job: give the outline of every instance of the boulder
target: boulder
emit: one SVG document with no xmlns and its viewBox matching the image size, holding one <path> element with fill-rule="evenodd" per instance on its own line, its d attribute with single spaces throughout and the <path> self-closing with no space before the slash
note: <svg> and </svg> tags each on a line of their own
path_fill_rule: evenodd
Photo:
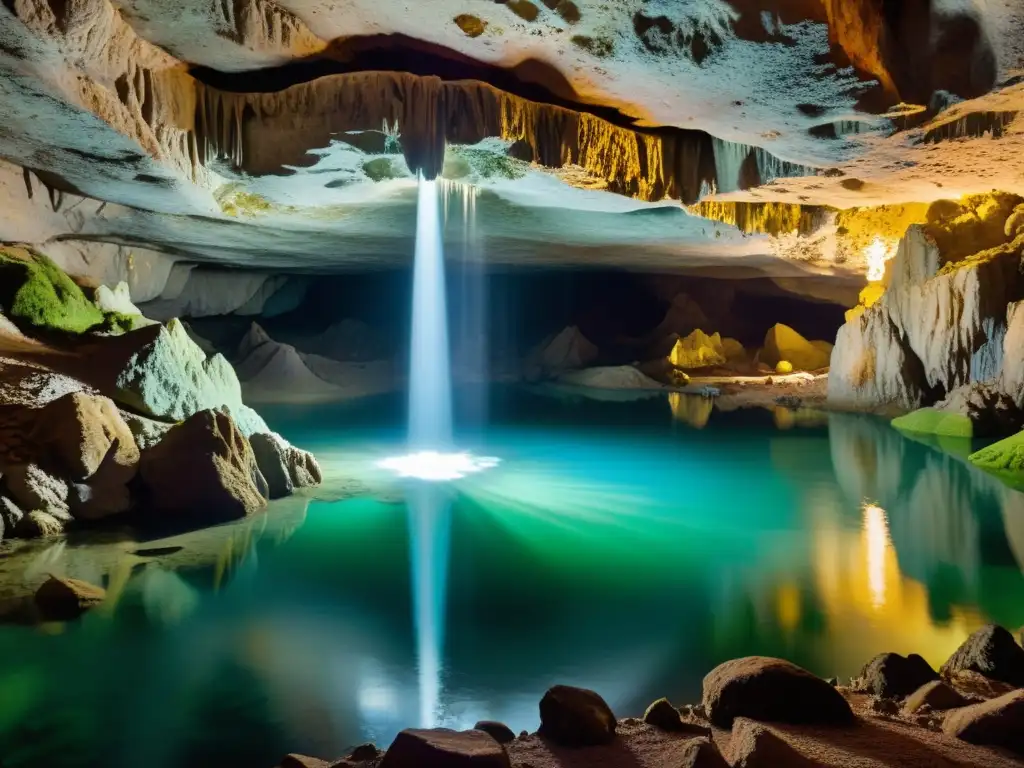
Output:
<svg viewBox="0 0 1024 768">
<path fill-rule="evenodd" d="M 932 680 L 919 688 L 907 698 L 902 711 L 906 714 L 915 714 L 924 707 L 934 710 L 953 709 L 967 705 L 969 701 L 951 686 L 942 680 Z"/>
<path fill-rule="evenodd" d="M 963 670 L 975 671 L 992 679 L 1004 682 L 1017 687 L 1024 687 L 1024 648 L 1017 644 L 1012 634 L 1004 628 L 991 623 L 974 632 L 953 654 L 940 669 L 944 677 Z"/>
<path fill-rule="evenodd" d="M 729 762 L 732 768 L 813 768 L 816 764 L 798 752 L 779 736 L 765 726 L 745 718 L 737 718 L 733 724 L 729 747 Z"/>
<path fill-rule="evenodd" d="M 647 724 L 659 729 L 674 732 L 690 733 L 697 735 L 711 737 L 711 729 L 684 721 L 681 717 L 679 711 L 665 697 L 652 703 L 647 709 L 642 720 Z"/>
<path fill-rule="evenodd" d="M 355 762 L 364 762 L 376 759 L 382 752 L 372 743 L 365 743 L 356 747 L 347 757 L 348 760 Z"/>
<path fill-rule="evenodd" d="M 166 326 L 156 325 L 134 331 L 122 337 L 123 346 L 128 352 L 116 378 L 117 400 L 146 416 L 163 421 L 181 421 L 202 410 L 226 408 L 243 435 L 269 431 L 261 417 L 243 404 L 240 384 L 232 367 L 222 355 L 216 354 L 208 358 L 201 348 L 192 341 L 182 323 L 173 318 Z"/>
<path fill-rule="evenodd" d="M 506 744 L 516 739 L 515 734 L 506 724 L 496 721 L 478 721 L 472 729 L 485 732 L 501 744 Z"/>
<path fill-rule="evenodd" d="M 121 416 L 131 432 L 140 451 L 144 450 L 158 443 L 174 424 L 145 417 L 126 411 L 120 411 Z"/>
<path fill-rule="evenodd" d="M 3 246 L 0 250 L 0 304 L 9 318 L 22 327 L 29 326 L 41 331 L 71 334 L 81 334 L 100 325 L 104 319 L 103 312 L 85 296 L 80 287 L 62 270 L 47 257 L 26 248 Z"/>
<path fill-rule="evenodd" d="M 555 685 L 546 692 L 540 703 L 540 715 L 541 723 L 539 732 L 543 737 L 561 745 L 574 747 L 605 744 L 614 739 L 616 731 L 616 718 L 601 696 L 590 690 L 563 685 Z"/>
<path fill-rule="evenodd" d="M 708 737 L 698 737 L 688 741 L 677 760 L 672 764 L 676 768 L 729 768 L 728 764 L 715 745 Z"/>
<path fill-rule="evenodd" d="M 126 483 L 135 475 L 139 458 L 139 451 L 132 433 L 113 402 L 108 398 L 83 392 L 72 392 L 49 402 L 40 412 L 33 429 L 33 439 L 46 450 L 49 459 L 62 475 L 76 482 L 94 477 L 102 466 L 110 481 Z"/>
<path fill-rule="evenodd" d="M 68 502 L 69 494 L 68 483 L 48 472 L 35 463 L 6 466 L 3 479 L 8 495 L 21 509 L 44 511 L 60 519 L 70 519 Z"/>
<path fill-rule="evenodd" d="M 211 520 L 221 521 L 244 517 L 265 507 L 266 482 L 259 470 L 250 445 L 227 414 L 205 409 L 168 431 L 162 441 L 141 454 L 140 476 L 152 510 L 176 513 L 199 513 Z"/>
<path fill-rule="evenodd" d="M 71 578 L 61 578 L 51 575 L 38 589 L 35 594 L 35 602 L 44 619 L 56 621 L 66 621 L 75 619 L 91 608 L 101 603 L 106 597 L 105 590 L 89 583 Z"/>
<path fill-rule="evenodd" d="M 112 312 L 127 316 L 134 316 L 133 321 L 148 324 L 154 322 L 142 317 L 142 313 L 132 301 L 130 289 L 127 282 L 121 281 L 112 288 L 101 284 L 95 291 L 94 300 L 97 306 L 104 312 Z"/>
<path fill-rule="evenodd" d="M 257 433 L 250 436 L 249 440 L 257 465 L 267 481 L 270 499 L 278 499 L 289 495 L 293 492 L 294 487 L 288 467 L 286 463 L 285 450 L 274 436 L 268 433 Z"/>
<path fill-rule="evenodd" d="M 41 410 L 33 428 L 32 439 L 44 451 L 47 466 L 54 468 L 56 475 L 69 480 L 68 505 L 75 518 L 92 520 L 127 511 L 130 505 L 130 497 L 127 486 L 137 472 L 140 453 L 134 437 L 114 403 L 108 398 L 83 392 L 72 392 L 52 401 Z"/>
<path fill-rule="evenodd" d="M 811 371 L 829 367 L 832 345 L 827 342 L 810 342 L 789 326 L 782 324 L 776 324 L 766 334 L 759 360 L 770 366 L 777 366 L 780 361 L 788 361 L 796 370 Z"/>
<path fill-rule="evenodd" d="M 853 715 L 849 705 L 839 692 L 824 680 L 787 661 L 766 657 L 746 657 L 725 662 L 710 672 L 703 680 L 703 705 L 710 721 L 716 726 L 730 728 L 735 717 L 747 717 L 757 720 L 799 723 L 841 724 L 852 721 Z"/>
<path fill-rule="evenodd" d="M 864 688 L 876 696 L 888 698 L 906 696 L 916 691 L 924 684 L 938 679 L 938 675 L 922 657 L 916 654 L 911 654 L 906 657 L 893 653 L 881 653 L 866 664 L 859 676 Z"/>
<path fill-rule="evenodd" d="M 669 359 L 672 365 L 682 369 L 692 369 L 725 365 L 727 361 L 724 345 L 720 335 L 716 332 L 709 336 L 700 329 L 696 329 L 688 335 L 677 340 L 669 354 Z"/>
<path fill-rule="evenodd" d="M 505 748 L 488 734 L 479 730 L 459 731 L 440 728 L 427 730 L 408 729 L 401 732 L 387 750 L 380 764 L 380 768 L 510 768 L 511 764 Z"/>
<path fill-rule="evenodd" d="M 943 732 L 973 744 L 1006 748 L 1019 754 L 1024 754 L 1024 690 L 1016 690 L 998 698 L 952 711 L 946 718 L 943 724 Z"/>
<path fill-rule="evenodd" d="M 12 536 L 15 528 L 21 520 L 24 514 L 20 507 L 12 500 L 4 495 L 0 495 L 0 540 L 5 535 Z"/>
</svg>

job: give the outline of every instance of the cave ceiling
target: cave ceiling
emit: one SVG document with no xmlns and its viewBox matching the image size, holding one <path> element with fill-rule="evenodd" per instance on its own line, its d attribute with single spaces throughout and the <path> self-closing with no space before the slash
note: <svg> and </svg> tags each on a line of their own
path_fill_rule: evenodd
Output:
<svg viewBox="0 0 1024 768">
<path fill-rule="evenodd" d="M 1024 192 L 1024 3 L 1020 0 L 679 0 L 279 0 L 5 0 L 0 8 L 0 240 L 44 243 L 52 240 L 134 244 L 195 261 L 287 271 L 319 272 L 407 264 L 413 246 L 416 175 L 442 178 L 452 223 L 445 238 L 464 255 L 499 264 L 623 267 L 701 272 L 722 267 L 783 278 L 830 276 L 862 281 L 865 265 L 859 250 L 842 247 L 835 209 L 899 206 L 992 191 Z M 474 248 L 466 247 L 464 211 L 475 208 Z"/>
</svg>

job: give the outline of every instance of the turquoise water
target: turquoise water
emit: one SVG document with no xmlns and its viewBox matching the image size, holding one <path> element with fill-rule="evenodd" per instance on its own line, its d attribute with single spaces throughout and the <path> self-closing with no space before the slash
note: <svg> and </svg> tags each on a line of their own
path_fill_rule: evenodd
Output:
<svg viewBox="0 0 1024 768">
<path fill-rule="evenodd" d="M 1024 623 L 1024 497 L 955 457 L 969 446 L 948 443 L 947 452 L 904 438 L 882 421 L 866 417 L 756 410 L 708 413 L 706 402 L 681 398 L 612 402 L 550 397 L 519 389 L 459 392 L 455 401 L 462 414 L 461 445 L 502 460 L 498 467 L 434 489 L 431 503 L 448 511 L 448 587 L 436 670 L 418 668 L 407 501 L 416 486 L 384 485 L 374 461 L 401 450 L 405 399 L 398 395 L 336 406 L 266 411 L 270 425 L 319 455 L 327 473 L 356 475 L 370 487 L 370 495 L 338 501 L 284 502 L 264 517 L 174 540 L 183 550 L 161 561 L 140 560 L 124 542 L 50 544 L 0 570 L 0 579 L 43 568 L 103 583 L 117 598 L 73 625 L 0 628 L 0 767 L 272 766 L 290 750 L 332 757 L 367 739 L 386 745 L 398 729 L 421 722 L 424 684 L 436 688 L 436 722 L 461 728 L 488 717 L 533 731 L 541 693 L 556 681 L 597 689 L 621 716 L 638 714 L 656 697 L 696 702 L 703 675 L 723 659 L 750 654 L 783 655 L 824 676 L 850 676 L 877 651 L 918 652 L 937 665 L 977 626 L 992 619 L 1014 629 Z M 486 426 L 465 417 L 487 411 Z"/>
</svg>

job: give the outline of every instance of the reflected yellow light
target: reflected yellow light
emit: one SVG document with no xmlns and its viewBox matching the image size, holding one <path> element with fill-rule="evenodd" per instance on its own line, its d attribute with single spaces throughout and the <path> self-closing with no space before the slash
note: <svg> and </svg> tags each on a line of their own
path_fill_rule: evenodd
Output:
<svg viewBox="0 0 1024 768">
<path fill-rule="evenodd" d="M 779 624 L 784 630 L 791 631 L 798 626 L 801 615 L 801 599 L 799 590 L 796 585 L 788 583 L 780 586 L 776 594 L 776 613 Z"/>
<path fill-rule="evenodd" d="M 710 398 L 688 395 L 673 392 L 668 394 L 669 403 L 674 419 L 685 423 L 699 430 L 706 426 L 710 418 L 715 402 Z"/>
<path fill-rule="evenodd" d="M 867 281 L 872 282 L 880 281 L 884 278 L 886 262 L 896 255 L 896 245 L 888 243 L 877 235 L 865 249 L 864 253 L 867 263 Z"/>
<path fill-rule="evenodd" d="M 876 609 L 885 606 L 887 582 L 887 552 L 891 545 L 887 520 L 885 511 L 876 505 L 866 504 L 863 508 L 863 534 L 865 542 L 866 567 L 871 603 Z"/>
</svg>

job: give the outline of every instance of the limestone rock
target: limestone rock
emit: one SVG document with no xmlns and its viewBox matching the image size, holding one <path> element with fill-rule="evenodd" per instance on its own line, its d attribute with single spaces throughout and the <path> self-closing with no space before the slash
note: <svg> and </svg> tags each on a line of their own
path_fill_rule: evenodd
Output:
<svg viewBox="0 0 1024 768">
<path fill-rule="evenodd" d="M 43 469 L 36 463 L 6 466 L 3 480 L 9 495 L 20 508 L 28 510 L 40 510 L 60 518 L 69 519 L 69 511 L 68 502 L 69 490 L 66 482 Z"/>
<path fill-rule="evenodd" d="M 1006 330 L 1003 341 L 1002 365 L 998 381 L 998 388 L 1012 397 L 1018 406 L 1024 407 L 1024 347 L 1024 300 L 1008 304 L 1006 312 Z"/>
<path fill-rule="evenodd" d="M 135 439 L 136 444 L 140 451 L 144 450 L 158 443 L 174 424 L 144 417 L 124 410 L 119 413 Z"/>
<path fill-rule="evenodd" d="M 15 502 L 5 495 L 0 495 L 0 528 L 0 540 L 5 535 L 9 537 L 13 535 L 15 528 L 23 518 L 24 514 Z"/>
<path fill-rule="evenodd" d="M 709 336 L 700 329 L 695 329 L 688 336 L 678 339 L 669 354 L 669 359 L 673 366 L 683 369 L 692 369 L 723 365 L 728 361 L 721 336 L 716 332 Z"/>
<path fill-rule="evenodd" d="M 679 768 L 729 768 L 728 764 L 715 745 L 708 737 L 698 737 L 688 741 L 675 765 Z"/>
<path fill-rule="evenodd" d="M 35 601 L 42 615 L 48 620 L 65 621 L 77 618 L 86 611 L 102 602 L 106 596 L 106 590 L 83 581 L 69 578 L 61 578 L 51 575 L 38 589 L 35 594 Z"/>
<path fill-rule="evenodd" d="M 893 653 L 882 653 L 866 664 L 859 676 L 865 688 L 876 696 L 888 698 L 908 696 L 926 683 L 938 679 L 938 675 L 922 657 L 916 654 L 911 654 L 906 657 Z"/>
<path fill-rule="evenodd" d="M 729 748 L 730 765 L 734 768 L 812 768 L 815 764 L 797 751 L 767 727 L 746 718 L 737 718 L 733 724 Z"/>
<path fill-rule="evenodd" d="M 964 706 L 969 703 L 967 699 L 945 682 L 941 680 L 934 680 L 923 685 L 908 697 L 903 708 L 904 714 L 915 714 L 923 707 L 927 707 L 931 710 L 939 710 L 952 709 Z"/>
<path fill-rule="evenodd" d="M 149 417 L 171 421 L 181 421 L 201 410 L 226 407 L 244 435 L 268 431 L 266 424 L 256 413 L 242 404 L 241 388 L 234 371 L 225 358 L 219 354 L 208 357 L 190 338 L 179 320 L 172 320 L 165 326 L 157 325 L 132 332 L 122 338 L 135 342 L 116 379 L 117 399 Z"/>
<path fill-rule="evenodd" d="M 70 514 L 57 511 L 48 512 L 40 510 L 31 510 L 23 516 L 13 529 L 13 536 L 27 539 L 54 536 L 62 534 L 71 519 Z"/>
<path fill-rule="evenodd" d="M 485 732 L 501 744 L 506 744 L 515 740 L 515 734 L 506 724 L 496 721 L 478 721 L 472 729 Z"/>
<path fill-rule="evenodd" d="M 161 442 L 143 452 L 140 464 L 140 474 L 151 508 L 159 511 L 180 514 L 200 514 L 206 519 L 218 521 L 244 517 L 264 507 L 266 482 L 259 470 L 249 443 L 226 414 L 206 409 L 197 413 L 168 431 Z"/>
<path fill-rule="evenodd" d="M 868 410 L 881 406 L 892 405 L 904 408 L 918 408 L 926 399 L 929 389 L 922 365 L 892 320 L 885 306 L 880 303 L 869 308 L 839 329 L 831 360 L 828 382 L 828 401 L 834 405 L 861 410 Z"/>
<path fill-rule="evenodd" d="M 1011 750 L 1019 754 L 1024 754 L 1024 690 L 1016 690 L 998 698 L 952 711 L 946 718 L 943 724 L 944 733 L 974 744 L 1001 747 Z"/>
<path fill-rule="evenodd" d="M 94 476 L 102 468 L 125 483 L 134 476 L 139 454 L 133 435 L 112 401 L 107 398 L 82 392 L 73 392 L 53 400 L 42 409 L 34 425 L 33 436 L 35 441 L 46 448 L 50 459 L 72 480 L 84 480 Z"/>
<path fill-rule="evenodd" d="M 593 362 L 598 357 L 598 348 L 588 340 L 576 326 L 568 326 L 553 337 L 544 341 L 528 355 L 527 370 L 531 378 L 547 378 L 569 371 L 581 369 Z"/>
<path fill-rule="evenodd" d="M 851 721 L 853 716 L 849 705 L 838 691 L 822 679 L 787 661 L 766 657 L 746 657 L 725 662 L 710 672 L 703 680 L 703 705 L 710 721 L 719 727 L 730 728 L 735 717 L 747 717 L 757 720 L 797 723 L 841 724 Z"/>
<path fill-rule="evenodd" d="M 265 433 L 257 433 L 248 438 L 258 466 L 267 481 L 270 498 L 275 499 L 290 495 L 294 489 L 289 469 L 286 465 L 284 451 L 279 443 L 272 435 Z"/>
<path fill-rule="evenodd" d="M 811 371 L 829 367 L 832 346 L 826 342 L 810 342 L 792 328 L 783 324 L 776 324 L 766 334 L 760 358 L 765 363 L 770 366 L 777 366 L 780 361 L 788 361 L 796 370 Z"/>
<path fill-rule="evenodd" d="M 563 685 L 555 685 L 546 692 L 540 703 L 540 715 L 541 723 L 539 733 L 544 737 L 564 746 L 584 746 L 609 743 L 616 735 L 616 719 L 606 702 L 596 693 L 590 690 Z"/>
<path fill-rule="evenodd" d="M 407 729 L 399 734 L 386 752 L 380 764 L 380 768 L 510 768 L 511 764 L 505 748 L 488 734 L 482 731 L 473 730 L 461 732 L 439 728 L 429 730 Z"/>
<path fill-rule="evenodd" d="M 136 474 L 140 453 L 133 435 L 112 401 L 107 398 L 83 392 L 72 392 L 49 402 L 40 412 L 33 427 L 32 438 L 44 451 L 47 465 L 54 468 L 54 473 L 70 482 L 66 501 L 75 517 L 82 519 L 96 519 L 126 511 L 130 505 L 127 485 Z"/>
<path fill-rule="evenodd" d="M 1018 687 L 1024 687 L 1024 648 L 1017 644 L 1012 634 L 1004 628 L 990 623 L 973 633 L 953 654 L 943 665 L 941 671 L 945 677 L 962 670 L 976 671 L 992 679 L 1002 681 Z"/>
<path fill-rule="evenodd" d="M 98 286 L 95 293 L 94 300 L 98 307 L 105 312 L 114 312 L 124 315 L 131 316 L 136 328 L 140 325 L 149 325 L 155 322 L 144 317 L 138 307 L 133 304 L 128 283 L 122 280 L 112 289 L 105 285 Z"/>
</svg>

